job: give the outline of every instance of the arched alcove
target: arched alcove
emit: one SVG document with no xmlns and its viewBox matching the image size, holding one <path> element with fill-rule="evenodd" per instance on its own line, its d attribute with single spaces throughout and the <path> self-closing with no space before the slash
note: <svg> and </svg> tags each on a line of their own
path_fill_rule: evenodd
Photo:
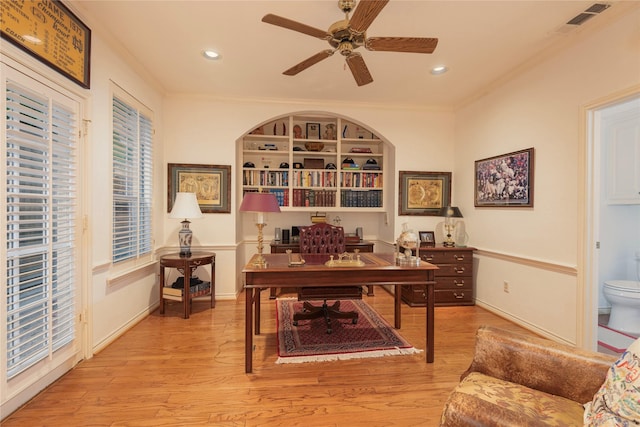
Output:
<svg viewBox="0 0 640 427">
<path fill-rule="evenodd" d="M 274 236 L 275 228 L 285 229 L 310 224 L 312 215 L 325 215 L 328 222 L 341 224 L 347 233 L 355 234 L 358 227 L 363 229 L 364 238 L 376 244 L 375 251 L 393 250 L 389 244 L 393 239 L 396 184 L 395 179 L 395 146 L 372 126 L 350 117 L 326 111 L 300 111 L 269 118 L 253 126 L 236 141 L 237 165 L 236 182 L 237 200 L 241 201 L 246 191 L 270 191 L 276 194 L 281 205 L 281 214 L 270 214 L 264 232 L 265 252 L 269 252 L 268 244 Z M 253 215 L 238 213 L 236 233 L 240 247 L 239 253 L 244 261 L 254 252 L 257 230 Z M 343 169 L 343 160 L 352 159 L 356 166 Z"/>
</svg>

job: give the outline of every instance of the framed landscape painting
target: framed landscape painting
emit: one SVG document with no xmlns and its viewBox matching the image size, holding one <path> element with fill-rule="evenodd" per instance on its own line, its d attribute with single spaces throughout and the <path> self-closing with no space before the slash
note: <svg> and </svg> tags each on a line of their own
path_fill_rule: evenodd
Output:
<svg viewBox="0 0 640 427">
<path fill-rule="evenodd" d="M 522 150 L 475 161 L 475 195 L 474 206 L 479 207 L 533 207 L 534 171 L 534 147 Z"/>
<path fill-rule="evenodd" d="M 168 212 L 171 212 L 176 196 L 176 192 L 191 192 L 195 193 L 202 213 L 230 213 L 231 170 L 231 166 L 225 165 L 179 164 L 170 163 L 168 166 Z"/>
</svg>

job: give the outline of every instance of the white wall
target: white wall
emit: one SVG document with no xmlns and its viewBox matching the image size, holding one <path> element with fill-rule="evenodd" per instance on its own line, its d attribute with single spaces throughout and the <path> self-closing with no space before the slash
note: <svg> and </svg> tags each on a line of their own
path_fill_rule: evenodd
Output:
<svg viewBox="0 0 640 427">
<path fill-rule="evenodd" d="M 119 281 L 107 283 L 123 274 L 119 267 L 111 265 L 111 243 L 112 185 L 111 170 L 112 144 L 111 112 L 112 104 L 112 84 L 116 84 L 154 112 L 154 152 L 156 164 L 154 198 L 160 204 L 166 191 L 162 172 L 163 158 L 163 127 L 162 94 L 149 84 L 149 80 L 135 72 L 124 58 L 109 47 L 99 33 L 94 30 L 92 36 L 91 103 L 88 152 L 85 183 L 89 186 L 90 212 L 88 216 L 91 246 L 91 265 L 90 306 L 88 313 L 93 323 L 91 345 L 96 351 L 111 341 L 125 328 L 137 319 L 146 315 L 158 300 L 157 279 L 157 268 L 154 264 L 132 276 L 125 276 Z M 159 209 L 154 214 L 153 222 L 163 224 Z M 161 235 L 158 231 L 154 237 L 159 242 Z"/>
<path fill-rule="evenodd" d="M 235 297 L 241 289 L 239 271 L 246 258 L 246 254 L 254 251 L 257 231 L 252 219 L 237 213 L 239 205 L 238 195 L 237 168 L 241 167 L 236 152 L 237 140 L 263 122 L 272 118 L 297 112 L 321 111 L 353 119 L 367 125 L 378 135 L 396 146 L 395 184 L 398 170 L 453 171 L 453 113 L 445 111 L 415 110 L 400 110 L 387 108 L 333 104 L 329 105 L 263 101 L 259 100 L 224 100 L 186 96 L 170 96 L 165 101 L 165 158 L 167 163 L 191 163 L 232 165 L 231 214 L 209 214 L 192 225 L 198 243 L 215 249 L 216 255 L 230 261 L 224 264 L 216 261 L 217 295 L 222 298 Z M 402 222 L 408 221 L 415 230 L 433 230 L 438 217 L 404 217 L 397 220 L 397 183 L 393 187 L 385 190 L 395 194 L 394 203 L 388 207 L 389 222 L 395 226 L 384 239 L 391 240 L 398 235 Z M 348 231 L 362 224 L 371 239 L 380 237 L 372 231 L 378 227 L 376 223 L 384 220 L 384 214 L 340 214 L 342 224 Z M 265 232 L 265 241 L 271 240 L 274 227 L 288 228 L 293 225 L 309 224 L 309 213 L 281 213 L 269 216 L 268 226 Z M 165 215 L 163 245 L 175 245 L 179 224 Z M 249 248 L 239 250 L 236 258 L 236 245 L 240 245 L 247 240 Z M 166 207 L 166 194 L 163 202 Z"/>
<path fill-rule="evenodd" d="M 576 304 L 579 284 L 575 272 L 578 259 L 578 233 L 585 232 L 577 227 L 580 198 L 578 176 L 578 155 L 581 138 L 580 108 L 596 99 L 638 84 L 640 80 L 640 38 L 638 34 L 639 11 L 635 10 L 592 36 L 577 39 L 574 45 L 548 58 L 457 112 L 456 119 L 455 172 L 459 179 L 454 181 L 455 199 L 465 215 L 471 245 L 480 249 L 477 288 L 478 302 L 543 333 L 575 344 L 577 335 Z M 529 147 L 535 147 L 535 195 L 533 208 L 474 208 L 474 161 Z M 511 293 L 502 292 L 504 280 L 510 281 Z M 511 254 L 517 258 L 500 257 L 499 254 Z"/>
</svg>

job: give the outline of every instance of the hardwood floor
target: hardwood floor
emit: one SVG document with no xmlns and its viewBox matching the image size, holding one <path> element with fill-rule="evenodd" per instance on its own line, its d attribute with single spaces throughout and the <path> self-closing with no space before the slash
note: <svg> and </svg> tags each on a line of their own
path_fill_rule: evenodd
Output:
<svg viewBox="0 0 640 427">
<path fill-rule="evenodd" d="M 487 324 L 528 333 L 522 328 L 479 307 L 439 307 L 435 313 L 435 362 L 427 365 L 424 354 L 332 362 L 276 365 L 275 304 L 263 291 L 262 334 L 255 338 L 254 374 L 244 374 L 244 294 L 236 301 L 218 301 L 215 309 L 210 309 L 207 302 L 194 302 L 191 319 L 183 320 L 179 303 L 169 304 L 163 317 L 157 310 L 93 358 L 82 363 L 5 420 L 2 426 L 194 426 L 205 425 L 230 426 L 437 426 L 445 399 L 471 361 L 476 327 Z M 402 304 L 402 335 L 416 347 L 424 349 L 424 308 L 412 308 Z M 376 289 L 376 295 L 364 299 L 392 323 L 393 315 L 393 297 L 381 289 Z"/>
</svg>

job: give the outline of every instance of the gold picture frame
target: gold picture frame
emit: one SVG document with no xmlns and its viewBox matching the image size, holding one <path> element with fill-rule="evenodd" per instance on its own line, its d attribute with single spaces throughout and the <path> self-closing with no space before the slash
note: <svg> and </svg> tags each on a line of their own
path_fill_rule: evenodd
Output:
<svg viewBox="0 0 640 427">
<path fill-rule="evenodd" d="M 399 171 L 399 215 L 437 216 L 441 208 L 450 205 L 451 201 L 451 172 L 431 172 L 409 171 Z"/>
<path fill-rule="evenodd" d="M 202 213 L 230 213 L 231 171 L 231 166 L 227 165 L 178 164 L 172 163 L 168 163 L 168 212 L 171 212 L 176 196 L 176 192 L 191 192 L 195 193 Z"/>
</svg>

